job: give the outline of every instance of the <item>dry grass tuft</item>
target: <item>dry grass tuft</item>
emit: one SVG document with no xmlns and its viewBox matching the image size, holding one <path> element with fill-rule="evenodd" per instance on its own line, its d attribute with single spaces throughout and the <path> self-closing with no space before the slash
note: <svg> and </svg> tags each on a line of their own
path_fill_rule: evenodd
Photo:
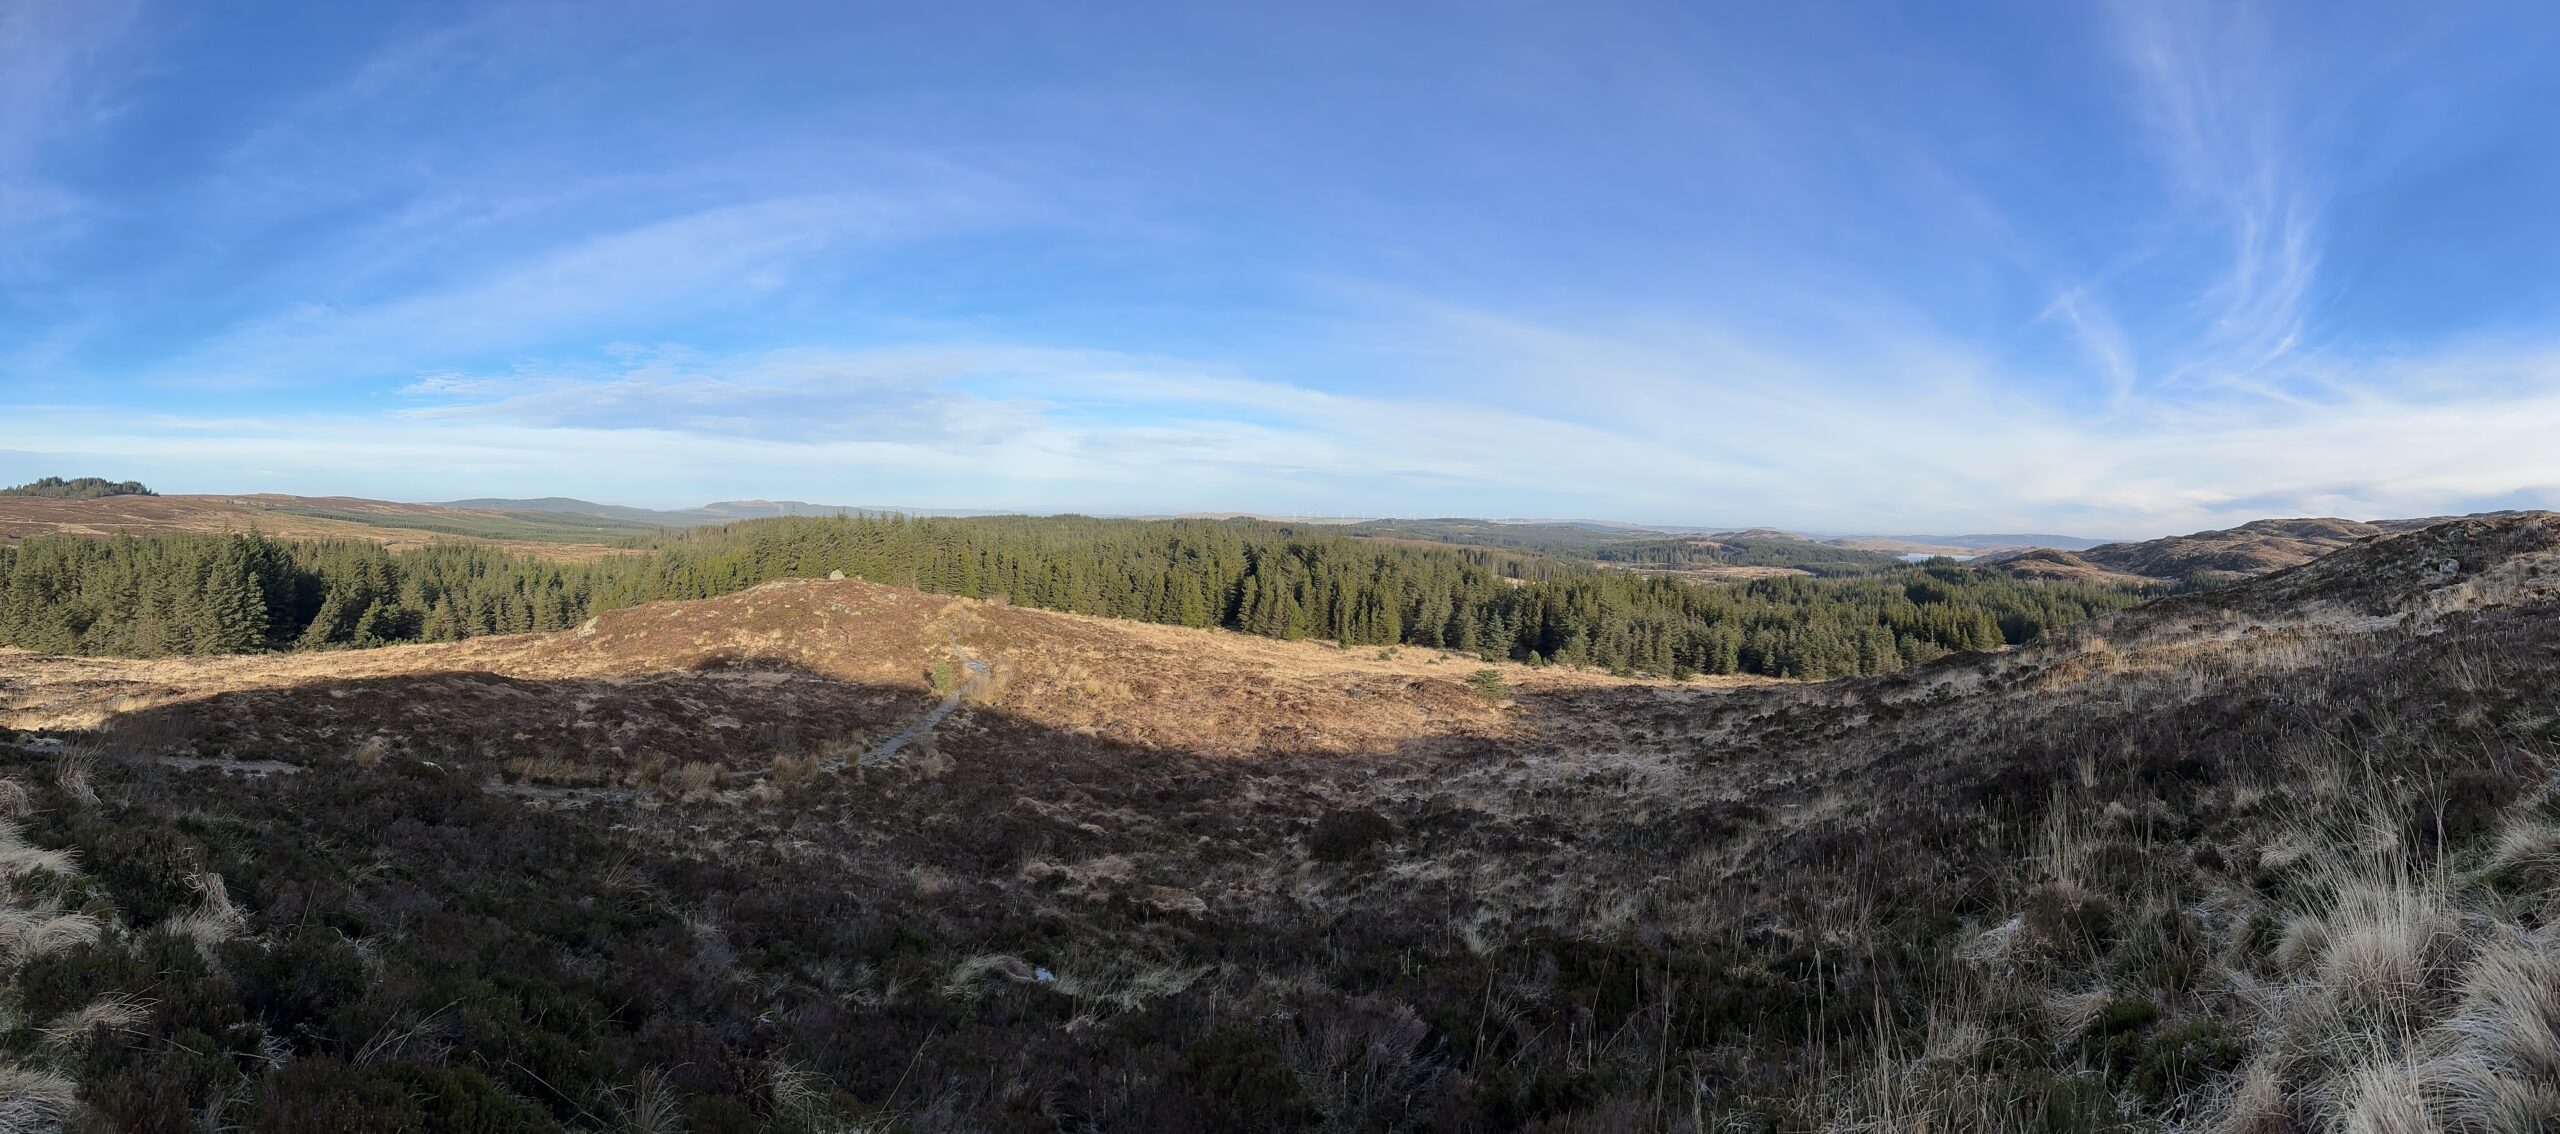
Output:
<svg viewBox="0 0 2560 1134">
<path fill-rule="evenodd" d="M 374 735 L 366 739 L 349 752 L 349 761 L 360 769 L 372 770 L 378 767 L 391 752 L 391 742 L 384 736 Z"/>
<path fill-rule="evenodd" d="M 2370 818 L 2355 830 L 2338 832 L 2301 865 L 2310 893 L 2288 922 L 2273 954 L 2285 982 L 2249 998 L 2258 1012 L 2253 1059 L 2224 1103 L 2216 1129 L 2235 1132 L 2288 1129 L 2281 1117 L 2290 1112 L 2320 1129 L 2365 1134 L 2528 1134 L 2560 1129 L 2560 1036 L 2560 951 L 2552 933 L 2507 919 L 2511 907 L 2442 864 L 2424 865 L 2402 851 L 2378 851 L 2371 830 L 2386 824 Z M 2511 866 L 2533 821 L 2510 821 L 2488 856 Z M 2560 894 L 2545 888 L 2534 905 L 2549 906 Z"/>
<path fill-rule="evenodd" d="M 940 986 L 940 991 L 944 996 L 955 999 L 974 999 L 983 995 L 986 982 L 993 977 L 1016 983 L 1031 983 L 1038 980 L 1038 969 L 1019 958 L 1008 954 L 976 954 L 965 958 L 956 965 Z"/>
<path fill-rule="evenodd" d="M 31 845 L 26 839 L 23 826 L 14 819 L 0 818 L 0 878 L 31 873 L 73 874 L 79 870 L 78 851 L 68 848 L 48 848 Z"/>
<path fill-rule="evenodd" d="M 615 1093 L 612 1099 L 620 1121 L 614 1128 L 618 1134 L 681 1134 L 685 1129 L 685 1108 L 681 1094 L 663 1072 L 652 1070 L 643 1073 L 628 1087 Z"/>
<path fill-rule="evenodd" d="M 78 1104 L 78 1085 L 70 1078 L 44 1070 L 13 1063 L 0 1062 L 0 1131 L 33 1132 L 58 1129 Z"/>
<path fill-rule="evenodd" d="M 2341 887 L 2327 916 L 2319 967 L 2321 982 L 2337 1001 L 2403 1017 L 2420 1009 L 2420 1001 L 2438 987 L 2461 942 L 2457 924 L 2437 891 L 2408 885 L 2382 885 L 2358 879 Z"/>
<path fill-rule="evenodd" d="M 79 1049 L 97 1040 L 102 1033 L 112 1036 L 139 1034 L 140 1026 L 148 1019 L 151 1002 L 138 999 L 124 993 L 110 993 L 58 1017 L 40 1030 L 48 1044 L 58 1050 L 70 1051 Z"/>
<path fill-rule="evenodd" d="M 697 802 L 709 799 L 717 792 L 724 775 L 724 769 L 718 764 L 698 761 L 684 763 L 675 774 L 675 791 L 683 802 Z"/>
<path fill-rule="evenodd" d="M 0 906 L 0 962 L 13 966 L 75 946 L 96 942 L 103 934 L 106 924 L 95 916 L 84 912 L 62 912 L 56 903 L 49 899 L 31 908 Z"/>
<path fill-rule="evenodd" d="M 86 751 L 72 751 L 58 759 L 55 771 L 56 784 L 66 797 L 83 806 L 96 805 L 100 800 L 91 783 L 91 776 L 94 766 L 94 756 Z"/>
<path fill-rule="evenodd" d="M 2425 1069 L 2405 1060 L 2381 1060 L 2355 1067 L 2345 1075 L 2336 1128 L 2343 1134 L 2445 1134 L 2428 1102 Z"/>
<path fill-rule="evenodd" d="M 200 895 L 197 909 L 165 919 L 156 930 L 194 943 L 200 953 L 209 959 L 218 946 L 238 936 L 247 929 L 247 918 L 232 904 L 220 875 L 208 872 L 197 876 L 194 883 Z"/>
</svg>

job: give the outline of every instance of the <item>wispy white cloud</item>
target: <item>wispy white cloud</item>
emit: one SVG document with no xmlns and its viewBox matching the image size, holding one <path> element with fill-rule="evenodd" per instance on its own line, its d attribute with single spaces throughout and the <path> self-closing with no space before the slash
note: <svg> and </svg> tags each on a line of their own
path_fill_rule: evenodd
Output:
<svg viewBox="0 0 2560 1134">
<path fill-rule="evenodd" d="M 43 162 L 50 147 L 110 114 L 112 83 L 104 72 L 111 52 L 132 26 L 137 5 L 119 0 L 26 0 L 0 7 L 0 246 L 26 241 L 37 221 L 61 227 L 85 205 L 78 193 L 48 174 Z M 0 250 L 0 266 L 6 266 L 8 253 Z"/>
<path fill-rule="evenodd" d="M 654 129 L 638 60 L 589 34 L 591 11 L 507 3 L 424 35 L 390 30 L 315 86 L 262 99 L 197 183 L 131 201 L 205 219 L 207 240 L 95 282 L 116 317 L 0 327 L 0 388 L 14 350 L 58 397 L 97 366 L 99 408 L 0 406 L 0 446 L 115 456 L 122 474 L 247 469 L 253 486 L 417 496 L 567 492 L 643 503 L 782 493 L 856 503 L 1563 514 L 1871 529 L 2077 527 L 2102 534 L 2168 531 L 2286 511 L 2386 515 L 2556 497 L 2542 436 L 2560 425 L 2560 338 L 2458 341 L 2455 327 L 2379 356 L 2321 322 L 2341 138 L 2325 132 L 2297 39 L 2260 8 L 2175 2 L 2120 6 L 2079 54 L 2020 79 L 1845 32 L 1845 22 L 1715 30 L 1715 66 L 1646 18 L 1651 42 L 1599 73 L 1583 60 L 1634 29 L 1567 44 L 1533 33 L 1510 45 L 1541 83 L 1492 57 L 1499 99 L 1325 99 L 1324 82 L 1276 113 L 1258 85 L 1349 66 L 1330 50 L 1230 89 L 1176 65 L 1132 87 L 1016 77 L 1011 56 L 907 75 L 894 57 L 856 91 L 792 73 L 786 101 L 708 98 L 697 120 Z M 14 42 L 96 43 L 115 28 L 70 5 L 10 7 L 0 47 L 0 184 L 52 185 L 31 156 L 97 106 L 78 49 L 13 56 Z M 261 386 L 222 413 L 151 415 L 135 404 Z M 1397 84 L 1457 93 L 1426 51 L 1396 51 Z M 763 87 L 771 50 L 712 69 L 740 93 Z M 1345 145 L 1345 115 L 1376 115 L 1377 137 Z M 1808 64 L 1789 53 L 1833 38 L 1844 53 Z M 1178 102 L 1182 130 L 1132 116 Z M 607 342 L 709 344 L 606 351 Z M 632 42 L 678 38 L 675 19 Z"/>
<path fill-rule="evenodd" d="M 2120 51 L 2134 79 L 2135 103 L 2170 187 L 2217 234 L 2225 252 L 2221 266 L 2193 295 L 2190 319 L 2167 329 L 2174 342 L 2153 382 L 2200 382 L 2284 398 L 2294 393 L 2272 379 L 2268 369 L 2306 345 L 2307 311 L 2317 279 L 2322 198 L 2311 140 L 2303 137 L 2295 90 L 2263 11 L 2247 5 L 2181 2 L 2116 4 Z"/>
<path fill-rule="evenodd" d="M 751 302 L 786 286 L 792 272 L 825 251 L 944 233 L 995 214 L 988 201 L 970 196 L 900 199 L 838 193 L 777 198 L 705 209 L 549 248 L 451 283 L 349 308 L 311 302 L 226 332 L 163 367 L 162 381 L 187 387 L 248 387 L 380 373 L 389 358 L 408 363 L 528 347 L 554 336 L 614 331 L 619 321 L 702 312 Z"/>
<path fill-rule="evenodd" d="M 1857 530 L 2001 529 L 2052 525 L 2109 535 L 2186 530 L 2274 514 L 2416 515 L 2560 499 L 2547 439 L 2560 433 L 2560 350 L 2513 350 L 2374 361 L 2330 376 L 2339 396 L 2201 407 L 2153 399 L 2086 414 L 2032 396 L 1958 351 L 1884 379 L 1842 379 L 1839 359 L 1794 357 L 1732 336 L 1615 326 L 1588 331 L 1481 317 L 1445 353 L 1557 393 L 1558 409 L 1404 393 L 1339 392 L 1239 373 L 1231 366 L 1102 351 L 979 344 L 923 344 L 869 351 L 800 350 L 721 358 L 657 351 L 618 366 L 532 367 L 505 375 L 435 375 L 410 386 L 411 408 L 385 417 L 137 418 L 20 406 L 0 423 L 0 448 L 118 454 L 122 462 L 272 470 L 286 483 L 365 491 L 372 476 L 410 495 L 569 493 L 663 505 L 722 495 L 800 495 L 842 502 L 1138 511 L 1233 508 L 1341 513 L 1568 513 L 1673 522 L 1765 522 Z M 2446 387 L 2444 373 L 2501 374 L 2495 390 Z"/>
</svg>

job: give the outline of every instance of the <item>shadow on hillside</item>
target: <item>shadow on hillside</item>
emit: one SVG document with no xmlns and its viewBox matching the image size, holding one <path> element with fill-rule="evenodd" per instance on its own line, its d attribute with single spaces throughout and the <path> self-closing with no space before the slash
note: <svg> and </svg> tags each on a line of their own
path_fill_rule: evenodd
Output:
<svg viewBox="0 0 2560 1134">
<path fill-rule="evenodd" d="M 2291 884 L 2263 851 L 2288 845 L 2294 801 L 2326 797 L 2337 815 L 2405 815 L 2394 844 L 2475 853 L 2548 799 L 2560 622 L 2536 606 L 2463 615 L 2429 636 L 2373 635 L 2313 666 L 2256 668 L 1920 696 L 1955 665 L 1892 679 L 1687 701 L 1642 688 L 1525 694 L 1520 714 L 1588 726 L 1595 747 L 1427 738 L 1364 757 L 1279 749 L 1244 758 L 1135 745 L 977 705 L 947 721 L 934 746 L 875 770 L 741 785 L 720 775 L 862 745 L 934 703 L 924 684 L 859 684 L 754 657 L 631 677 L 530 680 L 452 671 L 220 694 L 114 717 L 95 740 L 111 754 L 86 805 L 6 756 L 43 797 L 25 821 L 30 842 L 72 848 L 132 926 L 193 909 L 192 878 L 219 873 L 258 939 L 202 954 L 186 943 L 119 970 L 102 951 L 55 963 L 28 988 L 148 990 L 153 1041 L 101 1050 L 92 1092 L 120 1129 L 184 1128 L 154 1106 L 203 1108 L 204 1065 L 180 1059 L 258 1027 L 292 1039 L 283 1070 L 242 1055 L 267 1109 L 327 1091 L 387 1100 L 458 1097 L 481 1076 L 561 1124 L 606 1125 L 657 1082 L 684 1100 L 692 1130 L 777 1129 L 777 1084 L 804 1070 L 848 1100 L 832 1122 L 932 1130 L 1675 1129 L 1674 1113 L 1741 1114 L 1752 1094 L 1819 1096 L 1834 1088 L 1806 1053 L 1859 1063 L 1877 1020 L 1918 1035 L 1970 948 L 2007 924 L 2016 965 L 1965 988 L 2070 993 L 2094 970 L 2120 988 L 2169 991 L 2241 945 L 2189 911 L 2271 900 Z M 487 793 L 491 779 L 628 773 L 650 763 L 711 768 L 700 793 L 653 787 L 633 804 L 564 809 Z M 256 779 L 153 762 L 174 755 L 291 761 L 309 773 Z"/>
<path fill-rule="evenodd" d="M 876 769 L 683 790 L 648 783 L 633 802 L 569 808 L 488 793 L 492 780 L 621 776 L 650 763 L 743 770 L 860 746 L 934 704 L 925 687 L 844 682 L 785 663 L 740 657 L 692 669 L 607 678 L 528 679 L 452 671 L 229 692 L 118 715 L 84 743 L 107 754 L 93 774 L 99 804 L 49 806 L 35 836 L 77 849 L 132 926 L 185 916 L 203 872 L 219 874 L 258 943 L 215 952 L 228 976 L 104 973 L 169 1003 L 99 1092 L 123 1129 L 152 1127 L 157 1101 L 195 1089 L 151 1054 L 249 1019 L 293 1038 L 296 1063 L 258 1097 L 270 1108 L 293 1092 L 464 1067 L 569 1125 L 616 1115 L 655 1074 L 688 1101 L 692 1130 L 772 1129 L 775 1067 L 805 1067 L 846 1098 L 842 1118 L 939 1112 L 915 1129 L 1303 1129 L 1312 1125 L 1507 1128 L 1653 1083 L 1646 1072 L 1592 1072 L 1573 1053 L 1605 1034 L 1627 1050 L 1658 1050 L 1661 1008 L 1625 994 L 1681 970 L 1673 1047 L 1703 1049 L 1766 1028 L 1777 1051 L 1858 1026 L 1867 1000 L 1799 949 L 1750 954 L 1750 981 L 1717 980 L 1742 954 L 1588 922 L 1585 907 L 1618 901 L 1748 819 L 1732 810 L 1629 812 L 1625 779 L 1553 780 L 1444 799 L 1435 787 L 1500 772 L 1500 753 L 1429 738 L 1363 758 L 1287 750 L 1240 758 L 1128 744 L 977 704 L 945 721 L 934 745 Z M 161 764 L 166 756 L 292 762 L 303 774 L 259 777 Z M 1326 1085 L 1370 1073 L 1395 1091 L 1340 1098 Z M 439 1079 L 369 1096 L 443 1098 L 462 1088 Z M 1472 857 L 1505 864 L 1494 876 L 1415 867 Z M 1478 1033 L 1488 994 L 1521 1023 Z M 1534 1076 L 1583 1076 L 1571 1091 L 1537 1085 Z"/>
<path fill-rule="evenodd" d="M 733 770 L 769 764 L 774 756 L 841 746 L 892 728 L 928 708 L 937 699 L 921 686 L 845 682 L 792 664 L 726 656 L 690 668 L 600 677 L 524 678 L 474 670 L 359 678 L 220 692 L 115 715 L 95 731 L 96 743 L 111 757 L 181 756 L 235 760 L 280 760 L 317 768 L 401 758 L 435 762 L 449 768 L 495 775 L 510 761 L 538 760 L 597 768 L 655 762 L 706 763 Z"/>
<path fill-rule="evenodd" d="M 1252 811 L 1286 816 L 1276 839 L 1331 809 L 1329 781 L 1369 777 L 1381 769 L 1489 757 L 1503 745 L 1471 735 L 1426 735 L 1360 755 L 1278 748 L 1241 757 L 1123 741 L 1100 729 L 1060 727 L 974 700 L 886 765 L 817 772 L 808 765 L 836 768 L 925 715 L 940 699 L 923 684 L 853 682 L 775 658 L 729 654 L 686 668 L 613 676 L 530 678 L 475 671 L 425 672 L 217 692 L 117 714 L 74 744 L 153 775 L 186 775 L 185 765 L 282 762 L 316 773 L 374 778 L 420 767 L 470 782 L 572 789 L 641 789 L 639 795 L 698 802 L 742 791 L 781 768 L 795 794 L 825 801 L 879 793 L 887 783 L 929 805 L 898 818 L 967 817 L 983 808 L 1016 813 L 1023 797 L 1060 801 L 1061 812 L 1145 814 L 1143 826 L 1196 835 L 1234 836 L 1245 783 L 1258 780 Z M 1590 716 L 1596 700 L 1588 690 L 1555 697 L 1557 714 Z M 1069 842 L 1089 841 L 1072 822 L 1060 824 Z M 1323 735 L 1325 721 L 1310 718 L 1305 733 Z M 1545 712 L 1534 695 L 1524 712 Z"/>
</svg>

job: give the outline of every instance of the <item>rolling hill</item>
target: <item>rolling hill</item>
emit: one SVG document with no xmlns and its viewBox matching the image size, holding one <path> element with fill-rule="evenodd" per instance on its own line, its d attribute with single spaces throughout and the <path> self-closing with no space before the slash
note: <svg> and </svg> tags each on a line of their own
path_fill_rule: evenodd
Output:
<svg viewBox="0 0 2560 1134">
<path fill-rule="evenodd" d="M 2038 549 L 1992 557 L 1983 562 L 2026 577 L 2089 582 L 2129 578 L 2165 581 L 2213 580 L 2257 575 L 2306 563 L 2339 549 L 2387 532 L 2425 526 L 2430 521 L 2384 521 L 2368 523 L 2333 518 L 2264 519 L 2231 528 L 2138 542 L 2103 544 L 2077 551 Z"/>
<path fill-rule="evenodd" d="M 236 495 L 122 495 L 88 499 L 0 496 L 0 539 L 15 540 L 37 535 L 83 535 L 205 533 L 258 531 L 284 539 L 349 539 L 392 545 L 429 544 L 440 540 L 471 539 L 549 558 L 576 561 L 617 553 L 605 543 L 659 532 L 659 526 L 597 518 L 404 504 L 347 497 L 305 497 L 271 494 Z"/>
</svg>

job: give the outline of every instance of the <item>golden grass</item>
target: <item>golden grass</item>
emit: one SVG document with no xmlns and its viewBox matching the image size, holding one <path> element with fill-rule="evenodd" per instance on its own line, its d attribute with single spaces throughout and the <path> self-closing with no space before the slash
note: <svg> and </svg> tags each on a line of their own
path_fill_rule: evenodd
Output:
<svg viewBox="0 0 2560 1134">
<path fill-rule="evenodd" d="M 705 601 L 654 604 L 603 614 L 575 631 L 352 651 L 147 659 L 59 658 L 0 649 L 0 726 L 22 729 L 93 729 L 121 716 L 243 692 L 313 690 L 330 697 L 349 682 L 489 675 L 526 680 L 637 679 L 655 674 L 701 671 L 781 697 L 794 688 L 774 666 L 794 667 L 815 677 L 877 688 L 926 692 L 932 666 L 961 652 L 992 667 L 988 677 L 964 685 L 969 704 L 990 706 L 1030 723 L 1130 742 L 1211 754 L 1382 752 L 1423 738 L 1525 736 L 1520 713 L 1489 703 L 1466 684 L 1470 674 L 1489 667 L 1471 656 L 1411 648 L 1391 652 L 1127 622 L 943 597 L 860 581 L 791 580 Z M 1521 700 L 1548 693 L 1648 689 L 1703 691 L 1766 684 L 1761 679 L 1698 679 L 1684 684 L 1504 663 L 1492 666 Z M 520 777 L 539 780 L 557 772 L 528 756 Z M 709 715 L 697 724 L 709 739 L 723 722 Z"/>
<path fill-rule="evenodd" d="M 428 530 L 301 515 L 279 510 L 259 496 L 176 495 L 115 497 L 92 500 L 15 497 L 0 498 L 0 539 L 13 540 L 45 535 L 113 536 L 117 535 L 261 533 L 280 539 L 347 539 L 401 547 L 463 541 L 560 562 L 582 562 L 643 552 L 597 544 L 471 538 Z M 332 499 L 326 502 L 341 507 L 367 506 L 385 515 L 426 514 L 430 509 L 379 502 Z"/>
</svg>

